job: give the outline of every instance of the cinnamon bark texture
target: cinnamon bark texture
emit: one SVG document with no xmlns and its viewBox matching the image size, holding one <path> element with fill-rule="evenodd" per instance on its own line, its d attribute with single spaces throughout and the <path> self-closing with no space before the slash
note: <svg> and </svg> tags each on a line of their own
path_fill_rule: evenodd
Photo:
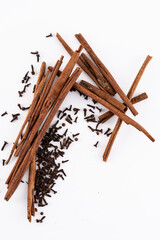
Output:
<svg viewBox="0 0 160 240">
<path fill-rule="evenodd" d="M 114 106 L 118 109 L 123 112 L 126 107 L 126 106 L 119 101 L 113 97 L 108 93 L 101 90 L 97 88 L 91 84 L 83 80 L 80 83 L 80 85 L 92 92 L 96 94 L 98 96 L 102 98 L 106 101 L 113 105 Z"/>
<path fill-rule="evenodd" d="M 75 89 L 90 97 L 101 104 L 107 108 L 121 119 L 126 123 L 126 124 L 131 125 L 138 129 L 138 130 L 143 132 L 153 143 L 155 140 L 141 125 L 123 113 L 116 108 L 112 105 L 107 102 L 98 96 L 81 86 L 80 84 L 76 83 L 75 82 L 74 87 Z"/>
<path fill-rule="evenodd" d="M 92 61 L 83 53 L 82 53 L 79 58 L 77 62 L 77 64 L 81 67 L 83 71 L 87 73 L 90 77 L 96 84 L 101 90 L 107 91 L 112 95 L 116 94 L 115 93 L 114 89 L 111 86 L 107 80 L 105 79 L 100 71 Z M 73 51 L 60 35 L 58 32 L 56 35 L 58 39 L 61 43 L 65 49 L 69 54 L 71 56 L 73 53 Z"/>
<path fill-rule="evenodd" d="M 115 115 L 110 111 L 108 111 L 98 117 L 100 122 L 103 123 L 107 121 L 113 116 Z M 131 99 L 132 104 L 135 104 L 144 100 L 148 98 L 148 96 L 145 92 Z"/>
<path fill-rule="evenodd" d="M 128 98 L 117 83 L 109 71 L 97 56 L 94 52 L 93 50 L 88 43 L 81 34 L 77 34 L 75 35 L 78 40 L 82 45 L 88 53 L 98 67 L 101 71 L 103 75 L 109 82 L 113 88 L 119 95 L 130 110 L 134 115 L 137 115 L 138 113 L 132 104 L 129 100 Z"/>
<path fill-rule="evenodd" d="M 132 86 L 131 86 L 127 95 L 127 96 L 130 101 L 135 91 L 142 76 L 148 64 L 152 58 L 151 56 L 147 56 L 145 60 L 136 77 L 132 84 Z M 107 161 L 109 155 L 112 148 L 113 144 L 115 140 L 119 130 L 122 124 L 122 120 L 119 118 L 117 121 L 117 122 L 107 145 L 103 155 L 103 160 L 106 161 Z"/>
<path fill-rule="evenodd" d="M 28 193 L 27 210 L 27 217 L 30 222 L 31 222 L 31 216 L 34 216 L 35 212 L 34 207 L 34 191 L 35 185 L 36 169 L 36 153 L 33 154 L 33 159 L 30 164 L 29 172 L 28 189 Z"/>
<path fill-rule="evenodd" d="M 31 161 L 30 155 L 31 156 L 32 156 L 39 145 L 43 137 L 52 121 L 60 106 L 68 93 L 79 76 L 82 70 L 77 68 L 71 76 L 65 84 L 62 88 L 58 98 L 50 113 L 47 118 L 44 124 L 36 138 L 34 142 L 27 152 L 22 162 L 22 163 L 17 170 L 15 175 L 10 184 L 7 192 L 5 196 L 5 199 L 8 201 L 17 188 L 29 165 Z"/>
</svg>

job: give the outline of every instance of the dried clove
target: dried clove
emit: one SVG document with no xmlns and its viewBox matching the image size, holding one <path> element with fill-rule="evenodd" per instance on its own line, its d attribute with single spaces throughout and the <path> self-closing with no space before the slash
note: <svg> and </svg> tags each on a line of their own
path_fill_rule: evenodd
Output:
<svg viewBox="0 0 160 240">
<path fill-rule="evenodd" d="M 4 141 L 4 143 L 1 149 L 2 152 L 6 146 L 8 143 L 9 142 Z"/>
<path fill-rule="evenodd" d="M 51 37 L 53 37 L 53 34 L 51 32 L 50 34 L 46 36 L 46 38 Z"/>
<path fill-rule="evenodd" d="M 38 51 L 34 51 L 36 52 L 29 52 L 32 54 L 36 54 L 34 55 L 38 54 Z"/>
<path fill-rule="evenodd" d="M 37 59 L 37 62 L 39 62 L 40 55 L 38 54 L 36 55 Z"/>
<path fill-rule="evenodd" d="M 1 118 L 2 117 L 8 114 L 6 110 L 5 112 L 1 114 Z"/>
<path fill-rule="evenodd" d="M 34 75 L 35 75 L 34 67 L 35 66 L 31 65 L 31 74 Z"/>
<path fill-rule="evenodd" d="M 92 145 L 95 146 L 97 149 L 97 146 L 99 142 L 98 140 L 96 143 L 97 144 Z"/>
<path fill-rule="evenodd" d="M 6 162 L 6 160 L 4 159 L 2 159 L 2 165 L 4 166 Z"/>
</svg>

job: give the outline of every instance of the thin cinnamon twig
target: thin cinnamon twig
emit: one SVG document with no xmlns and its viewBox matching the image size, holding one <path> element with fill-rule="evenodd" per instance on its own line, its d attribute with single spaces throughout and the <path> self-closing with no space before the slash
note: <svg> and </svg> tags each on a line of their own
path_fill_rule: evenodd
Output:
<svg viewBox="0 0 160 240">
<path fill-rule="evenodd" d="M 85 54 L 82 55 L 80 56 L 77 62 L 77 63 L 83 70 L 83 71 L 87 73 L 90 77 L 96 84 L 100 89 L 107 91 L 112 95 L 116 94 L 115 93 L 113 89 L 110 85 L 106 80 L 107 79 L 103 79 L 103 80 L 102 82 L 99 78 L 98 81 L 95 75 L 94 75 L 92 71 L 90 71 L 91 69 L 88 65 L 88 63 L 86 66 L 86 60 L 87 62 L 91 61 L 89 59 Z M 56 35 L 58 39 L 61 43 L 65 49 L 69 54 L 71 57 L 73 53 L 73 51 L 60 35 L 57 33 Z M 84 59 L 84 55 L 85 55 L 85 61 Z M 95 67 L 96 69 L 96 66 Z"/>
<path fill-rule="evenodd" d="M 45 71 L 46 63 L 44 62 L 42 62 L 39 75 L 38 78 L 37 83 L 41 82 L 40 86 L 39 87 L 39 91 L 37 91 L 37 92 L 33 99 L 32 103 L 25 120 L 16 139 L 13 146 L 9 157 L 7 161 L 6 160 L 6 164 L 8 164 L 15 150 L 22 133 L 32 113 L 36 105 L 40 95 L 45 83 L 45 78 L 43 82 L 42 83 L 41 80 L 43 76 Z"/>
<path fill-rule="evenodd" d="M 77 68 L 69 79 L 66 83 L 59 95 L 59 96 L 55 104 L 50 113 L 43 126 L 36 138 L 32 146 L 26 154 L 21 165 L 19 167 L 11 183 L 5 196 L 5 200 L 7 200 L 8 201 L 15 191 L 19 184 L 21 180 L 31 161 L 30 157 L 35 151 L 39 145 L 50 124 L 51 123 L 59 108 L 63 101 L 73 85 L 73 84 L 77 79 L 81 72 L 81 71 L 82 70 Z"/>
<path fill-rule="evenodd" d="M 126 123 L 126 124 L 131 125 L 138 129 L 138 130 L 143 132 L 153 143 L 155 140 L 141 125 L 123 113 L 116 108 L 112 105 L 107 102 L 93 93 L 81 86 L 80 84 L 76 83 L 72 86 L 75 88 L 75 89 L 92 98 L 96 101 L 98 102 L 107 108 L 120 118 Z"/>
<path fill-rule="evenodd" d="M 107 121 L 113 116 L 115 115 L 110 111 L 108 111 L 98 117 L 100 122 L 103 123 Z M 148 98 L 148 96 L 145 92 L 131 99 L 132 104 L 135 104 Z"/>
<path fill-rule="evenodd" d="M 83 34 L 77 34 L 75 35 L 78 40 L 82 45 L 91 57 L 101 71 L 104 76 L 109 82 L 115 91 L 117 92 L 124 102 L 129 108 L 133 114 L 133 115 L 137 115 L 138 113 L 134 107 L 125 94 L 115 80 L 109 71 L 105 66 L 100 60 L 94 52 L 90 46 L 87 42 L 82 35 Z"/>
<path fill-rule="evenodd" d="M 145 70 L 145 69 L 152 58 L 151 56 L 147 56 L 145 60 L 136 77 L 131 86 L 127 95 L 127 96 L 130 101 L 135 91 L 142 76 Z M 117 122 L 110 138 L 103 155 L 103 160 L 106 161 L 107 161 L 109 155 L 112 148 L 113 144 L 115 140 L 119 130 L 122 124 L 122 120 L 119 118 L 117 121 Z"/>
</svg>

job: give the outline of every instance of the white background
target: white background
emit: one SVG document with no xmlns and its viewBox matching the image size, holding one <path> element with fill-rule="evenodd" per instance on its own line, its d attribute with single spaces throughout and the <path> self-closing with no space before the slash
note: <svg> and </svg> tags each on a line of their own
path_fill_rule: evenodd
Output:
<svg viewBox="0 0 160 240">
<path fill-rule="evenodd" d="M 26 106 L 32 101 L 31 86 L 28 90 L 24 99 L 19 99 L 17 91 L 22 89 L 21 81 L 26 71 L 30 69 L 30 64 L 34 64 L 37 73 L 40 65 L 36 63 L 35 57 L 29 52 L 39 50 L 42 60 L 46 60 L 47 65 L 53 65 L 62 53 L 65 57 L 62 69 L 69 57 L 54 35 L 54 38 L 45 38 L 46 34 L 59 32 L 73 49 L 77 49 L 79 44 L 73 34 L 81 32 L 88 41 L 100 58 L 106 65 L 126 94 L 145 58 L 149 54 L 153 57 L 146 70 L 136 91 L 136 95 L 146 91 L 149 97 L 147 100 L 136 105 L 139 114 L 135 119 L 147 129 L 156 139 L 155 143 L 150 142 L 144 135 L 130 126 L 123 125 L 118 135 L 107 163 L 102 162 L 102 155 L 108 139 L 104 136 L 98 136 L 90 132 L 82 117 L 78 124 L 69 131 L 74 132 L 81 132 L 78 143 L 74 143 L 64 158 L 69 158 L 70 162 L 64 166 L 67 176 L 64 182 L 59 180 L 55 189 L 59 192 L 49 200 L 49 205 L 44 211 L 47 217 L 43 224 L 37 224 L 34 219 L 32 223 L 28 222 L 26 217 L 27 195 L 27 184 L 21 184 L 16 192 L 9 202 L 4 201 L 6 187 L 4 183 L 15 161 L 13 158 L 9 165 L 4 167 L 0 166 L 0 239 L 54 239 L 58 240 L 67 239 L 85 240 L 92 239 L 123 240 L 160 239 L 160 161 L 159 157 L 160 117 L 159 92 L 160 86 L 160 2 L 156 0 L 137 0 L 131 1 L 127 0 L 97 1 L 51 1 L 47 0 L 43 1 L 4 1 L 0 0 L 0 100 L 0 114 L 7 110 L 9 115 L 0 119 L 0 148 L 6 139 L 9 143 L 5 151 L 0 153 L 0 159 L 6 159 L 9 154 L 12 144 L 25 117 L 26 112 L 22 113 L 19 121 L 10 124 L 11 114 L 19 111 L 16 104 L 20 102 Z M 82 108 L 87 104 L 74 92 L 68 95 L 62 107 L 69 106 L 70 102 L 74 102 L 74 106 Z M 104 129 L 109 127 L 113 128 L 117 118 L 115 117 L 104 125 Z M 90 80 L 84 72 L 79 79 Z M 101 141 L 97 149 L 92 146 L 97 140 Z M 32 80 L 32 87 L 36 79 L 37 75 Z M 27 175 L 23 178 L 27 180 Z"/>
</svg>

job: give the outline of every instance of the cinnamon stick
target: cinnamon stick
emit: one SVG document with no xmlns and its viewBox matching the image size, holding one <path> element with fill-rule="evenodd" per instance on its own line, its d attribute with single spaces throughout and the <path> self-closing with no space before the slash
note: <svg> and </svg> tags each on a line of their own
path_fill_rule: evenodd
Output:
<svg viewBox="0 0 160 240">
<path fill-rule="evenodd" d="M 58 110 L 63 101 L 75 82 L 79 76 L 82 70 L 77 68 L 69 79 L 63 87 L 55 104 L 45 122 L 42 128 L 36 138 L 33 144 L 29 150 L 26 154 L 21 165 L 19 167 L 14 177 L 11 182 L 7 192 L 4 199 L 8 201 L 13 194 L 17 188 L 28 167 L 31 161 L 30 155 L 31 156 L 32 156 L 39 145 L 43 137 L 52 121 Z"/>
<path fill-rule="evenodd" d="M 99 78 L 97 81 L 97 79 L 93 72 L 92 73 L 92 68 L 89 67 L 88 64 L 86 66 L 86 62 L 90 62 L 88 57 L 83 53 L 84 54 L 80 56 L 77 62 L 77 64 L 81 67 L 83 71 L 87 73 L 90 77 L 96 84 L 101 90 L 107 91 L 112 95 L 116 94 L 115 93 L 113 89 L 110 85 L 106 80 L 107 79 L 103 79 L 103 81 L 102 82 Z M 71 57 L 73 53 L 73 51 L 60 35 L 58 32 L 56 35 L 58 39 L 61 43 L 65 49 L 69 54 Z M 85 57 L 86 60 L 84 60 L 84 55 Z M 96 69 L 96 64 L 95 67 Z"/>
<path fill-rule="evenodd" d="M 37 120 L 35 125 L 33 126 L 32 131 L 30 135 L 25 143 L 17 161 L 10 174 L 6 182 L 8 184 L 12 179 L 20 165 L 34 138 L 37 133 L 37 132 L 44 120 L 48 112 L 51 107 L 55 102 L 61 90 L 65 84 L 70 74 L 78 59 L 79 54 L 82 49 L 81 45 L 78 50 L 74 52 L 74 53 L 71 57 L 65 68 L 58 79 L 57 80 L 49 93 L 45 101 L 41 110 L 41 113 Z"/>
<path fill-rule="evenodd" d="M 142 76 L 148 64 L 152 58 L 152 57 L 148 55 L 145 60 L 136 77 L 131 86 L 127 95 L 127 96 L 130 101 L 135 91 Z M 106 161 L 107 161 L 109 155 L 112 148 L 113 144 L 115 140 L 119 130 L 122 124 L 122 120 L 119 118 L 117 121 L 117 122 L 110 138 L 103 155 L 103 160 Z"/>
<path fill-rule="evenodd" d="M 73 86 L 75 89 L 90 97 L 101 104 L 107 108 L 111 111 L 126 123 L 126 124 L 131 125 L 138 129 L 138 130 L 143 132 L 150 140 L 154 142 L 155 140 L 141 125 L 123 113 L 116 108 L 112 105 L 101 98 L 88 90 L 81 86 L 80 84 L 76 83 Z"/>
<path fill-rule="evenodd" d="M 101 71 L 104 76 L 109 82 L 115 91 L 117 92 L 124 102 L 128 107 L 133 114 L 133 115 L 137 115 L 138 113 L 132 104 L 122 90 L 113 77 L 109 71 L 97 56 L 82 35 L 83 34 L 77 34 L 75 35 L 78 40 L 82 45 L 91 57 L 95 63 Z"/>
<path fill-rule="evenodd" d="M 81 80 L 80 85 L 94 93 L 98 96 L 102 98 L 106 101 L 113 105 L 114 106 L 121 111 L 125 111 L 123 110 L 127 107 L 126 106 L 113 97 L 108 93 L 101 90 L 97 88 L 91 84 L 83 80 Z"/>
<path fill-rule="evenodd" d="M 29 169 L 28 186 L 28 191 L 27 208 L 27 217 L 29 221 L 30 223 L 31 221 L 31 216 L 34 216 L 35 215 L 34 200 L 34 192 L 35 186 L 36 170 L 36 151 L 33 156 L 33 159 L 30 164 Z M 39 84 L 41 82 L 37 82 L 35 89 L 34 95 L 35 95 L 37 90 L 38 90 Z M 48 69 L 46 76 L 47 79 L 48 77 L 49 71 Z M 47 85 L 46 83 L 45 87 Z M 29 123 L 28 126 L 30 123 L 29 121 Z"/>
<path fill-rule="evenodd" d="M 39 74 L 37 81 L 37 83 L 41 82 L 39 86 L 39 89 L 33 99 L 32 103 L 25 120 L 16 139 L 12 148 L 11 152 L 7 161 L 6 160 L 6 164 L 8 164 L 15 150 L 22 133 L 30 117 L 33 112 L 38 100 L 45 83 L 45 80 L 47 79 L 43 79 L 43 81 L 41 81 L 45 71 L 46 63 L 44 62 L 42 62 Z"/>
<path fill-rule="evenodd" d="M 115 115 L 110 111 L 108 111 L 98 117 L 101 123 L 103 123 L 107 121 L 113 116 Z M 145 92 L 131 99 L 132 104 L 135 104 L 148 98 L 148 96 Z"/>
</svg>

